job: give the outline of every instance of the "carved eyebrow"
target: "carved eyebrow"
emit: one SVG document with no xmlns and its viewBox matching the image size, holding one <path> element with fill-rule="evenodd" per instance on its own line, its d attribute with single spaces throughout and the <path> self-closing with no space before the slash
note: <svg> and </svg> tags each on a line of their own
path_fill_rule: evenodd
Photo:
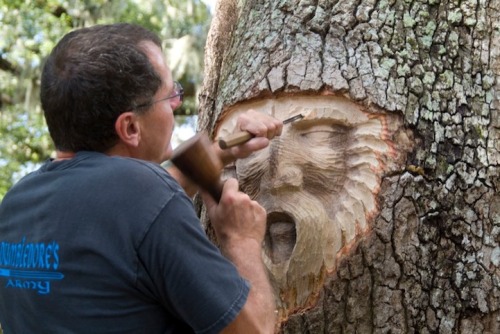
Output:
<svg viewBox="0 0 500 334">
<path fill-rule="evenodd" d="M 307 119 L 307 118 L 290 123 L 291 127 L 298 129 L 302 129 L 318 125 L 340 126 L 348 128 L 354 126 L 345 119 L 340 119 L 336 117 L 324 116 L 320 116 L 313 119 Z"/>
</svg>

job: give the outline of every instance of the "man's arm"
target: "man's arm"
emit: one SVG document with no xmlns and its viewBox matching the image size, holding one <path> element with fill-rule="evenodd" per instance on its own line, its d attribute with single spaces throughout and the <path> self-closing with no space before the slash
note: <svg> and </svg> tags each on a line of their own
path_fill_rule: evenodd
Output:
<svg viewBox="0 0 500 334">
<path fill-rule="evenodd" d="M 202 194 L 205 204 L 223 254 L 234 263 L 242 277 L 249 281 L 251 286 L 248 298 L 243 308 L 235 319 L 226 327 L 222 333 L 273 333 L 276 325 L 275 303 L 273 293 L 262 258 L 262 244 L 266 228 L 266 211 L 257 202 L 253 201 L 245 194 L 238 191 L 238 182 L 234 179 L 229 179 L 224 186 L 222 197 L 218 205 L 208 194 Z"/>
<path fill-rule="evenodd" d="M 246 194 L 238 191 L 238 181 L 230 178 L 225 184 L 220 202 L 216 203 L 209 195 L 202 193 L 205 204 L 222 252 L 236 267 L 241 275 L 250 283 L 251 287 L 246 303 L 236 318 L 224 329 L 221 333 L 274 333 L 276 322 L 275 304 L 273 292 L 262 258 L 262 245 L 266 228 L 266 212 L 256 201 L 252 201 Z M 235 131 L 247 131 L 256 136 L 244 144 L 225 150 L 221 149 L 217 143 L 213 143 L 213 148 L 225 166 L 237 159 L 248 157 L 252 152 L 268 147 L 270 139 L 281 134 L 283 123 L 271 116 L 251 110 L 239 116 Z M 193 196 L 199 189 L 174 166 L 169 169 L 169 173 L 179 182 L 189 196 Z"/>
</svg>

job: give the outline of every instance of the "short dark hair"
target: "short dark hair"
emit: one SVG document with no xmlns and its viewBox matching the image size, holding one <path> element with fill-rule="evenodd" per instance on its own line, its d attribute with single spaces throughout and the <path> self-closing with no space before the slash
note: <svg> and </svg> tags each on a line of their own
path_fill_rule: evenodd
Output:
<svg viewBox="0 0 500 334">
<path fill-rule="evenodd" d="M 92 151 L 105 152 L 116 144 L 118 140 L 114 125 L 120 114 L 127 111 L 142 112 L 134 106 L 150 103 L 161 85 L 161 78 L 151 64 L 140 42 L 150 41 L 161 48 L 161 42 L 157 35 L 140 26 L 124 23 L 109 25 L 98 25 L 73 31 L 64 36 L 52 51 L 45 63 L 42 74 L 40 95 L 42 107 L 51 136 L 57 149 L 63 151 Z"/>
</svg>

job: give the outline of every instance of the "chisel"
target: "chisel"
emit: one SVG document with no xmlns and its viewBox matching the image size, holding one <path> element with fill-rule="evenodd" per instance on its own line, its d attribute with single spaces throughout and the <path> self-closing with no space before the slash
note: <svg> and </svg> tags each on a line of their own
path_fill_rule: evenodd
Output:
<svg viewBox="0 0 500 334">
<path fill-rule="evenodd" d="M 231 148 L 231 147 L 242 144 L 250 140 L 254 135 L 246 131 L 242 131 L 230 135 L 224 138 L 220 138 L 218 142 L 219 146 L 223 149 Z M 301 114 L 296 115 L 284 120 L 282 124 L 287 124 L 303 118 L 305 117 Z"/>
</svg>

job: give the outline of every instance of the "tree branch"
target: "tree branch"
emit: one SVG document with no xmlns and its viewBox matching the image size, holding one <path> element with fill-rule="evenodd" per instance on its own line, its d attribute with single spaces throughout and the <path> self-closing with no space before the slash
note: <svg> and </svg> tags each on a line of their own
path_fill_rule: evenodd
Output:
<svg viewBox="0 0 500 334">
<path fill-rule="evenodd" d="M 4 71 L 9 72 L 13 74 L 18 75 L 20 74 L 20 70 L 17 67 L 7 60 L 2 58 L 0 58 L 0 69 Z"/>
</svg>

